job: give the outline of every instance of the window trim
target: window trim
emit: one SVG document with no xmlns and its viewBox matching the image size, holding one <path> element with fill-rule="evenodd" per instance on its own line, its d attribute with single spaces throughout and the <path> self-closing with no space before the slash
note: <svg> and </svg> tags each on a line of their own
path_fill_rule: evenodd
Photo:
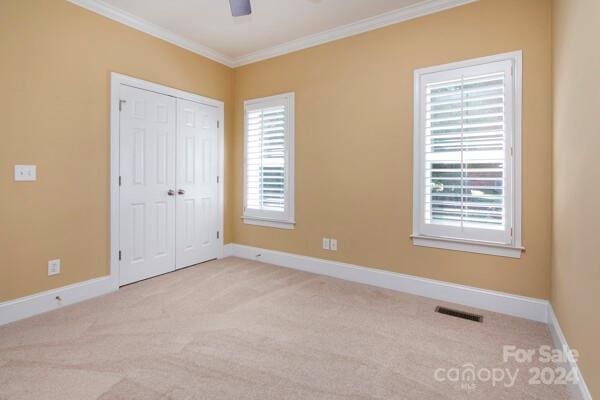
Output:
<svg viewBox="0 0 600 400">
<path fill-rule="evenodd" d="M 522 146 L 521 142 L 522 120 L 522 50 L 511 52 L 414 70 L 414 105 L 413 113 L 414 117 L 413 166 L 413 233 L 411 237 L 413 245 L 515 258 L 520 258 L 525 249 L 522 245 L 521 227 L 522 209 Z M 512 125 L 512 142 L 513 154 L 511 167 L 512 175 L 511 190 L 512 224 L 513 234 L 511 243 L 507 244 L 496 242 L 449 237 L 428 235 L 423 233 L 421 227 L 423 185 L 423 141 L 421 125 L 421 89 L 422 77 L 429 74 L 479 66 L 490 63 L 508 61 L 513 65 L 513 106 Z"/>
<path fill-rule="evenodd" d="M 295 184 L 295 92 L 290 92 L 272 96 L 247 100 L 244 101 L 244 111 L 243 115 L 244 123 L 244 131 L 243 184 L 243 213 L 241 218 L 245 224 L 284 229 L 295 229 L 295 206 L 294 202 L 295 196 L 294 192 Z M 248 110 L 255 106 L 266 107 L 270 105 L 279 105 L 283 103 L 286 107 L 287 127 L 286 132 L 285 167 L 285 197 L 286 211 L 280 218 L 272 213 L 274 212 L 265 212 L 261 210 L 255 210 L 248 213 L 247 206 L 247 120 L 247 114 Z"/>
</svg>

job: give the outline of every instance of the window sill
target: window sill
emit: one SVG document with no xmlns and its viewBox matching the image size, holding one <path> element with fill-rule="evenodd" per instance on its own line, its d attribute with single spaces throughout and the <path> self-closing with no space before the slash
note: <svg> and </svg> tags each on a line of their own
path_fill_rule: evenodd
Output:
<svg viewBox="0 0 600 400">
<path fill-rule="evenodd" d="M 521 254 L 525 251 L 525 248 L 492 243 L 481 242 L 448 238 L 436 237 L 417 235 L 410 235 L 413 241 L 413 245 L 423 247 L 427 247 L 483 254 L 503 257 L 516 258 L 521 258 Z"/>
<path fill-rule="evenodd" d="M 295 228 L 295 221 L 276 220 L 263 218 L 249 217 L 242 216 L 242 221 L 246 224 L 261 226 L 266 227 L 291 230 Z"/>
</svg>

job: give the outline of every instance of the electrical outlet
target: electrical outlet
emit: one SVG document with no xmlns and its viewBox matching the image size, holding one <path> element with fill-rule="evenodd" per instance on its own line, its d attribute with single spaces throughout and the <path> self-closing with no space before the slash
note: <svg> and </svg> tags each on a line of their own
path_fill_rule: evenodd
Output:
<svg viewBox="0 0 600 400">
<path fill-rule="evenodd" d="M 330 250 L 333 251 L 337 251 L 337 240 L 335 239 L 330 239 Z"/>
<path fill-rule="evenodd" d="M 36 165 L 14 165 L 14 181 L 36 181 L 37 177 Z"/>
<path fill-rule="evenodd" d="M 330 248 L 330 239 L 326 238 L 323 238 L 323 242 L 322 246 L 324 250 L 329 250 Z"/>
<path fill-rule="evenodd" d="M 56 260 L 52 260 L 48 261 L 48 276 L 56 275 L 60 273 L 60 259 L 54 259 Z"/>
</svg>

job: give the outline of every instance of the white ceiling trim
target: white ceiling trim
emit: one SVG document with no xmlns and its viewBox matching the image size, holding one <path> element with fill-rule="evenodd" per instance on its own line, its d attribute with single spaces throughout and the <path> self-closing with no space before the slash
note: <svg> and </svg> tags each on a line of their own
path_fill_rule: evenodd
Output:
<svg viewBox="0 0 600 400">
<path fill-rule="evenodd" d="M 425 0 L 416 4 L 324 31 L 254 52 L 235 58 L 230 57 L 199 43 L 181 36 L 169 30 L 99 0 L 66 0 L 72 3 L 138 30 L 230 67 L 237 67 L 290 53 L 366 32 L 438 12 L 475 2 L 480 0 Z"/>
<path fill-rule="evenodd" d="M 364 19 L 348 24 L 307 36 L 265 49 L 261 50 L 239 57 L 234 60 L 234 66 L 236 67 L 279 56 L 359 34 L 430 14 L 471 3 L 480 0 L 426 0 L 419 3 L 386 13 Z"/>
<path fill-rule="evenodd" d="M 200 55 L 233 68 L 235 60 L 215 50 L 196 42 L 181 36 L 171 31 L 99 0 L 66 0 L 72 3 L 133 28 Z"/>
</svg>

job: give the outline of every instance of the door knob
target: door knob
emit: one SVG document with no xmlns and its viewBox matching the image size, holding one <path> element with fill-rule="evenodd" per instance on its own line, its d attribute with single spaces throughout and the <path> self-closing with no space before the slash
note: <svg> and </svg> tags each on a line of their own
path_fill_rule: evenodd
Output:
<svg viewBox="0 0 600 400">
<path fill-rule="evenodd" d="M 185 190 L 181 189 L 179 189 L 178 192 L 179 195 L 183 195 L 185 194 Z"/>
<path fill-rule="evenodd" d="M 175 195 L 175 191 L 173 189 L 169 189 L 171 190 L 168 190 L 167 194 L 170 196 L 174 196 Z"/>
</svg>

